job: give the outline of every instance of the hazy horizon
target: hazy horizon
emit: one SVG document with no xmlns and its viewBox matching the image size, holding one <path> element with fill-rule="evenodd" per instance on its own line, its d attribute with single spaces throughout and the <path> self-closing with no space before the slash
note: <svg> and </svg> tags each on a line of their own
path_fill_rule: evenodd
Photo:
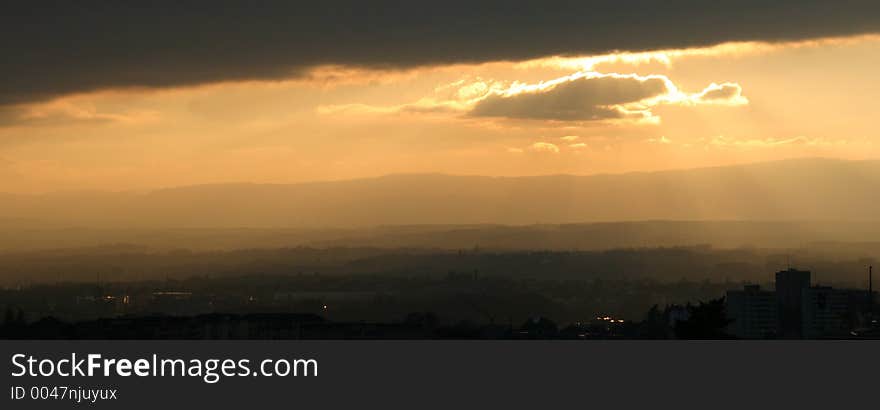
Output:
<svg viewBox="0 0 880 410">
<path fill-rule="evenodd" d="M 283 185 L 302 185 L 359 181 L 364 181 L 400 177 L 429 177 L 433 176 L 452 177 L 472 177 L 498 179 L 521 179 L 555 177 L 625 176 L 630 175 L 684 172 L 688 171 L 757 165 L 770 165 L 780 163 L 819 162 L 853 162 L 857 163 L 880 162 L 880 158 L 874 158 L 851 160 L 828 157 L 804 157 L 800 158 L 777 159 L 721 165 L 690 167 L 674 167 L 645 171 L 603 172 L 579 174 L 566 173 L 508 175 L 460 174 L 449 172 L 401 172 L 352 178 L 330 179 L 320 179 L 286 183 L 278 182 L 229 181 L 187 185 L 160 186 L 146 189 L 136 189 L 106 190 L 94 189 L 72 190 L 60 190 L 40 192 L 14 192 L 0 191 L 0 195 L 15 195 L 32 196 L 62 194 L 98 193 L 141 194 L 159 191 L 209 186 L 260 185 L 272 186 Z"/>
</svg>

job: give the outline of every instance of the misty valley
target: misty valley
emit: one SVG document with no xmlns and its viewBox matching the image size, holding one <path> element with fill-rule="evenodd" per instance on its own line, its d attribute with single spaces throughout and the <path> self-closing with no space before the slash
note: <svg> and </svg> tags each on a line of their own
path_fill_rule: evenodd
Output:
<svg viewBox="0 0 880 410">
<path fill-rule="evenodd" d="M 76 338 L 636 338 L 686 337 L 675 321 L 700 309 L 717 310 L 718 322 L 689 337 L 732 337 L 722 309 L 727 292 L 755 285 L 773 289 L 775 272 L 794 266 L 813 272 L 813 284 L 844 289 L 866 289 L 866 267 L 875 264 L 880 254 L 879 243 L 809 243 L 797 248 L 717 247 L 710 245 L 649 246 L 591 250 L 559 249 L 533 250 L 502 248 L 494 235 L 499 226 L 470 227 L 482 241 L 457 249 L 442 246 L 415 248 L 348 246 L 192 250 L 172 247 L 158 248 L 130 244 L 10 251 L 0 254 L 0 300 L 3 304 L 5 337 Z M 462 227 L 407 227 L 408 235 L 418 232 L 438 244 Z M 208 234 L 218 243 L 224 231 Z M 536 228 L 508 227 L 512 231 Z"/>
</svg>

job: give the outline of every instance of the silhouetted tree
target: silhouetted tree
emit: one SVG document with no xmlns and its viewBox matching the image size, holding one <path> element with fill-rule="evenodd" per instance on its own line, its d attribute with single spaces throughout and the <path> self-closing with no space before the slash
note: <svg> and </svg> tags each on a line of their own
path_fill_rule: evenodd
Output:
<svg viewBox="0 0 880 410">
<path fill-rule="evenodd" d="M 733 321 L 726 318 L 725 305 L 725 297 L 711 300 L 708 302 L 700 302 L 696 306 L 688 304 L 689 319 L 676 322 L 675 330 L 676 337 L 680 339 L 727 339 L 731 338 L 725 331 L 726 326 Z"/>
<path fill-rule="evenodd" d="M 12 325 L 15 319 L 15 312 L 12 306 L 7 306 L 5 310 L 4 319 L 3 325 L 9 326 Z"/>
<path fill-rule="evenodd" d="M 668 337 L 669 323 L 667 312 L 662 311 L 657 304 L 654 304 L 648 312 L 647 312 L 643 321 L 639 326 L 638 332 L 640 337 L 652 339 L 664 339 Z"/>
</svg>

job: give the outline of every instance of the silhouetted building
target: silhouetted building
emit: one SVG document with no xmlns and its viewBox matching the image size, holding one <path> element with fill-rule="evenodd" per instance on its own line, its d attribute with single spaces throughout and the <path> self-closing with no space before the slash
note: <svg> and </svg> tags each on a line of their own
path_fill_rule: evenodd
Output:
<svg viewBox="0 0 880 410">
<path fill-rule="evenodd" d="M 854 313 L 852 307 L 857 304 L 855 299 L 863 292 L 836 289 L 826 286 L 818 286 L 804 289 L 802 303 L 802 337 L 809 338 L 846 337 L 849 333 L 852 327 Z"/>
<path fill-rule="evenodd" d="M 741 338 L 758 339 L 775 337 L 779 328 L 778 315 L 779 308 L 777 302 L 776 292 L 761 289 L 759 285 L 747 285 L 741 290 L 731 290 L 726 293 L 726 299 L 727 305 L 726 309 L 727 317 L 733 321 L 729 326 L 729 333 Z"/>
<path fill-rule="evenodd" d="M 872 325 L 863 323 L 869 317 L 870 301 L 866 301 L 864 290 L 837 289 L 827 286 L 811 286 L 811 275 L 809 271 L 802 271 L 790 268 L 776 273 L 775 291 L 762 290 L 758 285 L 747 285 L 741 290 L 728 290 L 726 297 L 726 315 L 733 321 L 728 327 L 728 332 L 739 338 L 840 338 L 851 337 L 854 329 Z"/>
<path fill-rule="evenodd" d="M 776 292 L 776 297 L 778 308 L 779 336 L 785 338 L 799 338 L 803 336 L 802 327 L 802 303 L 804 290 L 810 288 L 811 276 L 810 271 L 801 271 L 791 268 L 786 270 L 777 272 L 775 276 Z"/>
</svg>

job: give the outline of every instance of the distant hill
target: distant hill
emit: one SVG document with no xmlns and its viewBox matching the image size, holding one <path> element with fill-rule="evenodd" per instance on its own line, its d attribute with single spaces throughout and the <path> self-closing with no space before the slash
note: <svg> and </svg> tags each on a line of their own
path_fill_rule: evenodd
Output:
<svg viewBox="0 0 880 410">
<path fill-rule="evenodd" d="M 642 221 L 574 224 L 511 225 L 421 225 L 339 229 L 279 228 L 213 228 L 191 229 L 138 228 L 118 229 L 72 228 L 67 229 L 45 228 L 34 229 L 8 228 L 0 230 L 0 252 L 43 249 L 87 248 L 90 253 L 95 246 L 114 250 L 142 247 L 158 250 L 186 249 L 195 250 L 220 250 L 262 248 L 312 247 L 319 248 L 394 248 L 464 250 L 476 248 L 487 250 L 598 250 L 629 248 L 710 245 L 717 247 L 808 248 L 830 255 L 880 258 L 880 222 L 838 222 L 816 221 L 783 222 L 763 221 Z"/>
<path fill-rule="evenodd" d="M 35 195 L 0 194 L 0 218 L 20 228 L 26 220 L 35 227 L 139 228 L 349 228 L 391 225 L 446 224 L 491 224 L 518 225 L 657 220 L 842 221 L 880 221 L 880 161 L 856 161 L 805 159 L 745 165 L 659 172 L 582 176 L 495 177 L 434 175 L 399 175 L 346 181 L 293 184 L 229 184 L 194 186 L 158 190 L 142 194 L 94 192 Z"/>
</svg>

